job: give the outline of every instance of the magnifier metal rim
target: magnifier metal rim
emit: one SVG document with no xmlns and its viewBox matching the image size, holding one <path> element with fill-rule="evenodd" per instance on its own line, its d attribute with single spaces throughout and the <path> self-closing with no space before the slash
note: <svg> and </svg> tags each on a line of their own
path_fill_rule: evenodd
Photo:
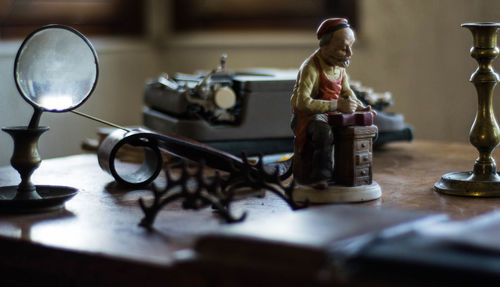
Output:
<svg viewBox="0 0 500 287">
<path fill-rule="evenodd" d="M 64 112 L 72 110 L 77 108 L 80 106 L 88 99 L 95 89 L 97 82 L 99 71 L 98 59 L 97 54 L 93 46 L 89 40 L 81 33 L 75 29 L 71 27 L 63 25 L 57 24 L 50 24 L 35 30 L 28 35 L 23 41 L 20 47 L 17 52 L 14 64 L 14 79 L 18 90 L 22 97 L 30 104 L 36 109 L 40 109 L 44 111 L 51 112 Z M 64 29 L 69 31 L 77 35 L 87 44 L 91 51 L 93 55 L 96 68 L 96 73 L 94 82 L 91 89 L 85 97 L 76 105 L 70 107 L 66 109 L 57 110 L 53 110 L 47 109 L 39 105 L 33 101 L 26 95 L 24 93 L 21 88 L 16 75 L 17 74 L 18 62 L 21 52 L 29 40 L 39 32 L 43 30 L 51 29 L 53 28 Z"/>
</svg>

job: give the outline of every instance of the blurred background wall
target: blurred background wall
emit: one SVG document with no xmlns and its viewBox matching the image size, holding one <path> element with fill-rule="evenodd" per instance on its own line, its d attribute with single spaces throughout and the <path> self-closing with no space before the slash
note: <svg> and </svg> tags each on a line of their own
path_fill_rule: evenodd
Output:
<svg viewBox="0 0 500 287">
<path fill-rule="evenodd" d="M 500 21 L 500 1 L 490 0 L 359 0 L 357 4 L 357 39 L 349 72 L 351 79 L 359 81 L 379 92 L 391 91 L 395 105 L 390 110 L 403 114 L 407 122 L 414 127 L 416 139 L 467 142 L 469 130 L 475 114 L 477 98 L 473 85 L 467 81 L 477 65 L 468 52 L 473 40 L 469 32 L 460 27 L 461 23 L 476 21 Z M 175 31 L 171 20 L 174 10 L 171 1 L 149 0 L 144 2 L 144 32 L 140 35 L 120 37 L 101 35 L 89 37 L 96 47 L 100 61 L 100 77 L 94 94 L 79 110 L 121 125 L 140 125 L 144 84 L 147 79 L 158 76 L 162 71 L 171 74 L 178 72 L 191 73 L 196 70 L 215 68 L 222 53 L 228 53 L 227 69 L 262 67 L 296 69 L 317 47 L 315 36 L 316 23 L 308 29 L 284 30 L 265 29 L 223 32 L 198 30 L 183 32 Z M 96 131 L 102 125 L 72 114 L 56 114 L 44 113 L 40 124 L 50 126 L 51 130 L 41 137 L 39 146 L 43 158 L 47 158 L 79 153 L 82 140 L 89 137 L 95 137 Z M 0 126 L 27 125 L 33 109 L 21 99 L 15 87 L 12 74 L 14 57 L 22 39 L 0 39 L 0 84 L 1 88 Z M 0 165 L 8 164 L 12 151 L 12 141 L 4 132 L 0 137 Z M 500 114 L 500 101 L 494 99 L 495 110 Z M 500 71 L 500 59 L 496 59 L 495 69 Z M 497 88 L 495 98 L 500 93 Z"/>
</svg>

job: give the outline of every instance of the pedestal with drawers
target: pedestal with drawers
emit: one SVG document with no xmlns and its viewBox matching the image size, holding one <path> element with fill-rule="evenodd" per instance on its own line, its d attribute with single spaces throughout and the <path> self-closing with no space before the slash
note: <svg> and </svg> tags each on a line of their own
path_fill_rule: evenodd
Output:
<svg viewBox="0 0 500 287">
<path fill-rule="evenodd" d="M 334 183 L 340 185 L 351 186 L 368 185 L 372 183 L 372 142 L 377 133 L 377 127 L 373 125 L 367 126 L 356 126 L 336 127 L 333 129 L 335 142 L 334 149 Z"/>
</svg>

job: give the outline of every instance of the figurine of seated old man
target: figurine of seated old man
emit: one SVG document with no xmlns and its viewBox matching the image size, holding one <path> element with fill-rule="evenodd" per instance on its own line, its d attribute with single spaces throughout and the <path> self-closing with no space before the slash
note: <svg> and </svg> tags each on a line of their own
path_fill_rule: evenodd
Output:
<svg viewBox="0 0 500 287">
<path fill-rule="evenodd" d="M 328 122 L 328 113 L 335 112 L 349 114 L 359 111 L 370 111 L 375 114 L 370 106 L 364 106 L 356 97 L 350 87 L 346 71 L 352 55 L 352 46 L 355 41 L 355 36 L 346 19 L 340 18 L 331 18 L 322 22 L 318 28 L 316 34 L 319 41 L 319 48 L 301 64 L 291 99 L 293 113 L 291 125 L 295 135 L 294 150 L 294 162 L 293 171 L 295 180 L 300 184 L 309 185 L 316 189 L 326 189 L 329 181 L 332 177 L 333 167 L 332 150 L 334 142 L 333 132 Z"/>
</svg>

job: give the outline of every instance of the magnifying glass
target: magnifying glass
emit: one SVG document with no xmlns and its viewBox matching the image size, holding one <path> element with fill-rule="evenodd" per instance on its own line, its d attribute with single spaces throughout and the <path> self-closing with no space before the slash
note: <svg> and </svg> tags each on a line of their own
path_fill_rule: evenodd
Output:
<svg viewBox="0 0 500 287">
<path fill-rule="evenodd" d="M 48 25 L 32 32 L 23 42 L 16 56 L 14 68 L 14 77 L 17 88 L 24 99 L 34 107 L 34 113 L 29 124 L 29 128 L 37 128 L 42 112 L 63 112 L 70 111 L 79 115 L 122 129 L 127 129 L 82 113 L 73 110 L 82 105 L 90 97 L 96 86 L 99 72 L 98 65 L 98 58 L 95 50 L 86 37 L 76 30 L 70 27 L 62 25 Z"/>
<path fill-rule="evenodd" d="M 78 112 L 73 110 L 85 102 L 95 89 L 98 76 L 98 60 L 96 52 L 89 41 L 80 33 L 72 28 L 61 25 L 49 25 L 36 30 L 29 35 L 23 42 L 16 55 L 14 67 L 14 79 L 21 96 L 35 109 L 28 126 L 3 127 L 2 130 L 10 135 L 14 141 L 14 150 L 11 160 L 12 167 L 18 171 L 21 181 L 18 186 L 0 186 L 0 212 L 40 212 L 62 208 L 65 202 L 77 193 L 77 189 L 69 186 L 49 185 L 35 185 L 31 180 L 31 176 L 41 163 L 41 158 L 38 152 L 38 137 L 49 128 L 38 126 L 42 112 L 63 112 L 70 111 L 115 127 L 123 128 Z"/>
</svg>

